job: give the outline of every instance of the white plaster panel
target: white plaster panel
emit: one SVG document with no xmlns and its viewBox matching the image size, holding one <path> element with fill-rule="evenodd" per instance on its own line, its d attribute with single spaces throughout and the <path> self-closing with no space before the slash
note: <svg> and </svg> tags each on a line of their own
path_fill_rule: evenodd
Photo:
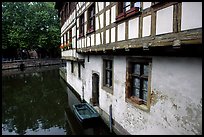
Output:
<svg viewBox="0 0 204 137">
<path fill-rule="evenodd" d="M 107 10 L 106 13 L 106 25 L 107 27 L 110 23 L 110 19 L 109 21 L 110 17 L 110 10 Z"/>
<path fill-rule="evenodd" d="M 115 27 L 113 28 L 111 28 L 111 42 L 115 42 Z"/>
<path fill-rule="evenodd" d="M 87 47 L 87 37 L 84 38 L 85 42 L 85 47 Z"/>
<path fill-rule="evenodd" d="M 110 32 L 109 28 L 107 31 L 106 29 L 106 44 L 109 43 L 109 30 Z"/>
<path fill-rule="evenodd" d="M 76 45 L 75 44 L 76 40 L 75 42 L 76 38 L 74 37 L 72 40 L 72 46 L 74 49 Z"/>
<path fill-rule="evenodd" d="M 92 34 L 91 37 L 91 46 L 94 46 L 94 35 L 96 34 Z"/>
<path fill-rule="evenodd" d="M 96 36 L 96 45 L 102 44 L 103 42 L 103 32 L 99 33 L 97 33 Z M 100 39 L 100 37 L 101 37 L 101 38 Z"/>
<path fill-rule="evenodd" d="M 173 6 L 169 6 L 169 7 L 159 10 L 155 13 L 157 14 L 156 17 L 156 35 L 167 33 L 173 32 Z"/>
<path fill-rule="evenodd" d="M 110 5 L 110 2 L 106 2 L 106 6 Z"/>
<path fill-rule="evenodd" d="M 95 19 L 95 27 L 97 31 L 99 28 L 99 21 L 98 17 L 99 19 L 98 15 Z"/>
<path fill-rule="evenodd" d="M 99 2 L 99 13 L 104 7 L 104 2 Z"/>
<path fill-rule="evenodd" d="M 96 35 L 96 45 L 99 45 L 100 43 L 100 34 L 98 32 Z"/>
<path fill-rule="evenodd" d="M 77 26 L 79 26 L 79 17 L 77 20 Z"/>
<path fill-rule="evenodd" d="M 82 47 L 84 48 L 85 47 L 84 38 L 82 38 Z"/>
<path fill-rule="evenodd" d="M 118 25 L 118 32 L 117 36 L 118 38 L 117 39 L 118 41 L 125 40 L 125 22 Z"/>
<path fill-rule="evenodd" d="M 82 48 L 82 43 L 81 45 L 82 42 L 81 41 L 83 40 L 79 39 L 79 47 Z"/>
<path fill-rule="evenodd" d="M 142 37 L 149 36 L 150 36 L 151 30 L 151 15 L 144 17 L 143 20 L 143 26 L 142 33 Z"/>
<path fill-rule="evenodd" d="M 198 28 L 202 27 L 202 2 L 182 2 L 181 24 L 181 30 L 186 30 L 191 29 Z"/>
<path fill-rule="evenodd" d="M 90 46 L 90 36 L 88 36 L 87 39 L 87 47 Z"/>
<path fill-rule="evenodd" d="M 61 45 L 63 42 L 63 35 L 61 38 Z"/>
<path fill-rule="evenodd" d="M 73 38 L 76 34 L 76 26 L 72 27 L 72 36 Z"/>
<path fill-rule="evenodd" d="M 128 21 L 128 39 L 137 38 L 138 38 L 139 32 L 139 17 L 138 17 L 136 18 L 135 18 L 131 20 Z"/>
<path fill-rule="evenodd" d="M 85 11 L 84 14 L 84 20 L 86 23 L 87 19 L 87 13 L 89 12 Z"/>
<path fill-rule="evenodd" d="M 116 19 L 116 6 L 113 6 L 111 9 L 111 23 L 114 23 Z"/>
<path fill-rule="evenodd" d="M 95 2 L 95 14 L 99 13 L 98 12 L 98 4 L 97 6 L 98 2 Z"/>
<path fill-rule="evenodd" d="M 151 6 L 151 2 L 143 2 L 143 10 L 150 7 Z"/>
<path fill-rule="evenodd" d="M 100 28 L 101 30 L 104 26 L 104 16 L 103 12 L 100 16 Z"/>
</svg>

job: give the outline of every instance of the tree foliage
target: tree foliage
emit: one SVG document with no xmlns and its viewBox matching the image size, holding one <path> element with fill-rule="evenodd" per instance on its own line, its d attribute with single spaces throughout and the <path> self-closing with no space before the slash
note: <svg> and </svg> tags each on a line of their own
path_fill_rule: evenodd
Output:
<svg viewBox="0 0 204 137">
<path fill-rule="evenodd" d="M 58 11 L 54 9 L 54 2 L 2 2 L 2 49 L 5 50 L 9 50 L 13 49 L 17 51 L 18 50 L 35 50 L 39 52 L 45 56 L 53 56 L 57 54 L 57 52 L 59 56 L 60 51 L 59 47 L 60 43 L 59 38 L 60 40 L 60 31 L 59 18 L 57 12 Z"/>
</svg>

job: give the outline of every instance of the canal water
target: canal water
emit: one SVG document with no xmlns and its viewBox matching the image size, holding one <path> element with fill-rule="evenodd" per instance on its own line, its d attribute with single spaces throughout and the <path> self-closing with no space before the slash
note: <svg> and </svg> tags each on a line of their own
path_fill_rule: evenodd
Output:
<svg viewBox="0 0 204 137">
<path fill-rule="evenodd" d="M 115 133 L 109 133 L 109 128 L 105 125 L 103 121 L 101 120 L 96 121 L 87 126 L 82 125 L 77 119 L 73 112 L 72 107 L 73 104 L 80 103 L 80 100 L 73 89 L 68 86 L 63 79 L 59 76 L 59 66 L 47 66 L 49 67 L 33 68 L 27 68 L 23 71 L 17 70 L 7 70 L 2 71 L 2 135 L 111 135 Z"/>
</svg>

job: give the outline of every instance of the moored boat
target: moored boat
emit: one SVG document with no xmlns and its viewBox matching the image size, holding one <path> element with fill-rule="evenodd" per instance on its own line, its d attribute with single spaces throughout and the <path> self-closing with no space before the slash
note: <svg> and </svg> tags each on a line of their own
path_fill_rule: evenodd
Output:
<svg viewBox="0 0 204 137">
<path fill-rule="evenodd" d="M 93 120 L 99 118 L 100 115 L 99 114 L 92 106 L 87 103 L 79 103 L 81 104 L 77 104 L 73 105 L 73 110 L 75 114 L 79 120 L 79 121 L 83 122 Z"/>
</svg>

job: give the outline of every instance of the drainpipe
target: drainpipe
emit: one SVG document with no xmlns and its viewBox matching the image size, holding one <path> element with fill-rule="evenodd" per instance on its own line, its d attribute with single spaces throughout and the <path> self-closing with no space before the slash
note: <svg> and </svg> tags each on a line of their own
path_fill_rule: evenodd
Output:
<svg viewBox="0 0 204 137">
<path fill-rule="evenodd" d="M 77 14 L 77 6 L 78 2 L 76 2 L 75 7 L 75 20 L 76 32 L 75 33 L 76 41 L 75 45 L 76 51 L 77 53 L 77 17 L 78 19 Z"/>
<path fill-rule="evenodd" d="M 110 105 L 109 108 L 109 123 L 110 131 L 112 134 L 112 105 Z"/>
</svg>

